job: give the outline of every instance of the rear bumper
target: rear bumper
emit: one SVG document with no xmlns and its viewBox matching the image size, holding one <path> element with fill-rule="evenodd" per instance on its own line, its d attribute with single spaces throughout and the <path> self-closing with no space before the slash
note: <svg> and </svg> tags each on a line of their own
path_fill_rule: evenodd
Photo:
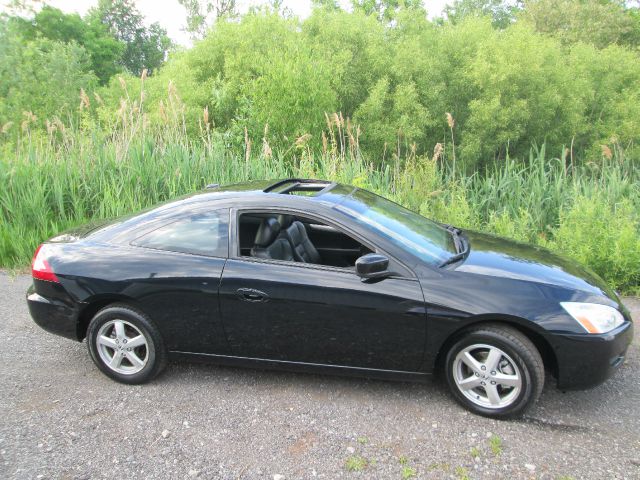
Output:
<svg viewBox="0 0 640 480">
<path fill-rule="evenodd" d="M 558 365 L 558 388 L 565 390 L 584 389 L 595 386 L 610 378 L 624 362 L 627 350 L 633 338 L 633 324 L 627 321 L 617 329 L 606 334 L 598 335 L 583 334 L 577 335 L 554 335 L 554 341 Z"/>
<path fill-rule="evenodd" d="M 48 332 L 63 336 L 74 340 L 78 340 L 77 324 L 78 324 L 78 309 L 60 300 L 45 297 L 35 292 L 35 290 L 32 285 L 27 292 L 26 297 L 30 314 L 35 323 Z"/>
</svg>

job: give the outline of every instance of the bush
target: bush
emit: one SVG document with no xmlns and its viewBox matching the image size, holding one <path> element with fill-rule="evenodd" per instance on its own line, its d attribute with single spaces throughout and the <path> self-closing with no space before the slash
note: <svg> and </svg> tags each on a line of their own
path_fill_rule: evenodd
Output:
<svg viewBox="0 0 640 480">
<path fill-rule="evenodd" d="M 612 286 L 623 291 L 631 291 L 640 292 L 640 217 L 637 203 L 635 207 L 628 198 L 614 205 L 602 193 L 594 196 L 578 196 L 573 204 L 561 208 L 559 225 L 553 232 L 553 237 L 547 244 L 550 248 L 567 255 L 584 264 L 589 266 Z"/>
</svg>

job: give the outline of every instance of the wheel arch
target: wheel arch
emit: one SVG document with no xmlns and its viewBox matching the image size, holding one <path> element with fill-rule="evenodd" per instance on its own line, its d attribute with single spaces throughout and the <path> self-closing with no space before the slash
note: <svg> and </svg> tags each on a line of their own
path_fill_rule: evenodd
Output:
<svg viewBox="0 0 640 480">
<path fill-rule="evenodd" d="M 113 294 L 111 295 L 102 295 L 93 297 L 87 301 L 86 301 L 84 306 L 80 311 L 77 321 L 76 332 L 77 339 L 80 341 L 84 340 L 91 320 L 99 311 L 108 306 L 114 304 L 125 304 L 140 309 L 137 303 L 133 298 L 123 295 Z"/>
<path fill-rule="evenodd" d="M 433 366 L 436 371 L 442 371 L 447 353 L 454 344 L 457 341 L 469 330 L 482 326 L 507 326 L 517 330 L 528 338 L 534 345 L 542 358 L 545 369 L 552 373 L 555 378 L 558 378 L 558 360 L 553 348 L 544 335 L 531 326 L 531 321 L 517 317 L 489 315 L 486 315 L 475 317 L 454 331 L 450 333 L 438 349 Z"/>
</svg>

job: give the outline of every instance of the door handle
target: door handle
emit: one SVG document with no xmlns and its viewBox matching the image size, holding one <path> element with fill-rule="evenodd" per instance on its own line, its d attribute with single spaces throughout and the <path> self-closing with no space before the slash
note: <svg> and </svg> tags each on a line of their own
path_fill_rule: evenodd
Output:
<svg viewBox="0 0 640 480">
<path fill-rule="evenodd" d="M 265 293 L 259 290 L 248 288 L 241 288 L 236 291 L 236 293 L 241 300 L 256 303 L 260 302 L 264 302 L 268 300 L 268 295 Z"/>
</svg>

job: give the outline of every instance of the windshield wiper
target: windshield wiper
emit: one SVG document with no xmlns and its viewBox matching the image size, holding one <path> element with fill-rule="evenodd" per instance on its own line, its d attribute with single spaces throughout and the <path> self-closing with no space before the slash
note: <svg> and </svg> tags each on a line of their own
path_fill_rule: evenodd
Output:
<svg viewBox="0 0 640 480">
<path fill-rule="evenodd" d="M 456 249 L 456 253 L 460 253 L 464 251 L 464 249 L 460 234 L 462 233 L 460 229 L 451 225 L 445 224 L 441 224 L 447 231 L 451 233 L 454 244 Z"/>
<path fill-rule="evenodd" d="M 462 235 L 461 236 L 462 231 L 454 226 L 446 224 L 441 224 L 447 231 L 451 233 L 452 237 L 457 253 L 453 255 L 439 265 L 442 267 L 454 263 L 464 258 L 464 256 L 468 253 L 469 249 L 468 241 L 466 247 L 465 247 Z"/>
</svg>

